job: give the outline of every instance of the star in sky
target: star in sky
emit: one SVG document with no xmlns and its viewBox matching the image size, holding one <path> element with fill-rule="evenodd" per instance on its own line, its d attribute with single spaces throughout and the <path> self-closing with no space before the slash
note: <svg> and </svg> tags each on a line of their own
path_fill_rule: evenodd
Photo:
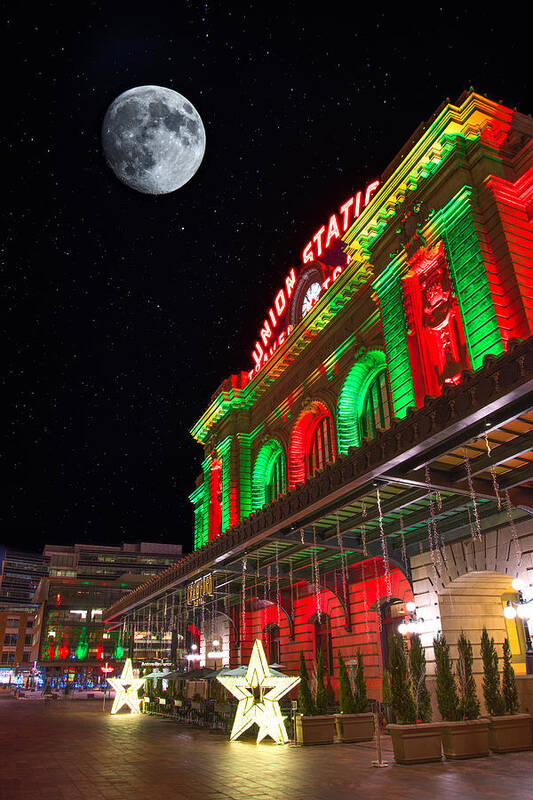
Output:
<svg viewBox="0 0 533 800">
<path fill-rule="evenodd" d="M 116 693 L 113 705 L 111 710 L 111 714 L 116 714 L 123 705 L 127 705 L 130 709 L 132 713 L 140 713 L 140 706 L 138 694 L 138 690 L 144 683 L 145 678 L 134 678 L 131 659 L 129 657 L 125 662 L 120 678 L 107 678 L 108 683 L 114 688 Z"/>
<path fill-rule="evenodd" d="M 239 701 L 230 737 L 231 741 L 235 740 L 256 722 L 259 729 L 257 737 L 258 745 L 267 735 L 279 744 L 288 743 L 288 738 L 279 704 L 280 699 L 299 683 L 301 678 L 272 674 L 268 665 L 261 640 L 256 639 L 252 651 L 246 674 L 242 676 L 222 675 L 217 678 Z"/>
</svg>

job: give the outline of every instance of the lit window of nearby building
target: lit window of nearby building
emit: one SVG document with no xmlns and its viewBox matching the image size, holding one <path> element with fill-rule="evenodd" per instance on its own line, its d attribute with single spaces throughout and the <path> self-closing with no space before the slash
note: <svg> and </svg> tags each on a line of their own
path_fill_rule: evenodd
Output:
<svg viewBox="0 0 533 800">
<path fill-rule="evenodd" d="M 306 456 L 306 477 L 313 477 L 319 470 L 323 470 L 326 464 L 334 460 L 333 433 L 331 420 L 328 414 L 320 418 L 315 426 L 310 438 L 308 450 Z"/>
<path fill-rule="evenodd" d="M 24 645 L 27 646 L 31 646 L 32 640 L 32 634 L 27 634 L 26 636 L 25 634 Z"/>
<path fill-rule="evenodd" d="M 19 626 L 19 619 L 17 618 L 8 618 L 6 622 L 6 627 L 9 628 L 14 628 L 12 627 L 18 628 Z"/>
<path fill-rule="evenodd" d="M 22 658 L 22 662 L 27 663 L 29 662 L 30 658 L 30 653 L 28 652 L 24 652 Z"/>
<path fill-rule="evenodd" d="M 7 633 L 4 637 L 4 645 L 11 646 L 16 646 L 17 642 L 17 638 L 18 638 L 16 634 Z"/>
<path fill-rule="evenodd" d="M 387 379 L 386 370 L 382 370 L 373 379 L 368 388 L 365 399 L 361 421 L 361 433 L 362 437 L 371 438 L 375 436 L 376 430 L 385 430 L 389 428 L 391 423 L 392 412 Z"/>
<path fill-rule="evenodd" d="M 5 650 L 2 654 L 2 664 L 13 664 L 15 659 L 15 653 L 11 652 L 6 652 Z"/>
</svg>

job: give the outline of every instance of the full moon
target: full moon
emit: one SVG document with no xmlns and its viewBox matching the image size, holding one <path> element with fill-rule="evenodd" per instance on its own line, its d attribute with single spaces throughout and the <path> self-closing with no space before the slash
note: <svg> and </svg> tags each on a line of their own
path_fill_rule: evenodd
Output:
<svg viewBox="0 0 533 800">
<path fill-rule="evenodd" d="M 129 187 L 146 194 L 166 194 L 174 191 L 188 182 L 200 166 L 205 150 L 205 130 L 200 116 L 192 104 L 177 91 L 157 86 L 142 86 L 128 90 L 117 97 L 109 107 L 105 115 L 102 130 L 102 143 L 107 162 L 117 177 Z"/>
</svg>

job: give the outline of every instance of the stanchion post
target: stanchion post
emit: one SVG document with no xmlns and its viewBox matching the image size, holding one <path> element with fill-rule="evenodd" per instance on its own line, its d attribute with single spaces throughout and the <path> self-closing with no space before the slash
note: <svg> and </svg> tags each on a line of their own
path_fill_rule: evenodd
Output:
<svg viewBox="0 0 533 800">
<path fill-rule="evenodd" d="M 385 767 L 389 766 L 387 762 L 383 761 L 382 756 L 381 743 L 379 722 L 378 720 L 378 716 L 375 712 L 373 715 L 374 721 L 374 726 L 376 742 L 376 751 L 377 759 L 372 762 L 372 766 L 379 768 Z"/>
</svg>

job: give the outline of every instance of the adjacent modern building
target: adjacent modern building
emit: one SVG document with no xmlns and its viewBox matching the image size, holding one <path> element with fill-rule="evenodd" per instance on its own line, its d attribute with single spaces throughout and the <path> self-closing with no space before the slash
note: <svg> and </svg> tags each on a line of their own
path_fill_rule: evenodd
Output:
<svg viewBox="0 0 533 800">
<path fill-rule="evenodd" d="M 99 683 L 103 679 L 102 666 L 107 662 L 114 664 L 124 659 L 121 633 L 117 631 L 110 633 L 106 630 L 102 620 L 103 609 L 164 568 L 177 562 L 182 556 L 181 545 L 140 542 L 142 543 L 124 543 L 120 546 L 101 546 L 77 544 L 73 546 L 45 546 L 43 554 L 48 566 L 48 577 L 41 579 L 33 598 L 38 607 L 35 626 L 36 632 L 32 659 L 47 681 L 61 685 L 67 682 L 84 686 Z"/>
<path fill-rule="evenodd" d="M 509 638 L 516 673 L 526 676 L 533 586 L 533 119 L 474 93 L 465 93 L 456 104 L 444 104 L 415 133 L 380 177 L 340 198 L 337 208 L 323 209 L 324 224 L 301 243 L 301 263 L 280 268 L 278 283 L 262 309 L 249 309 L 257 318 L 257 337 L 250 344 L 250 364 L 223 381 L 191 433 L 203 450 L 202 470 L 193 492 L 195 552 L 116 601 L 102 615 L 133 657 L 141 659 L 139 645 L 151 636 L 176 645 L 167 654 L 177 663 L 235 666 L 248 660 L 254 638 L 262 638 L 271 661 L 294 673 L 302 651 L 310 669 L 321 651 L 332 688 L 338 688 L 337 650 L 347 659 L 362 651 L 370 696 L 379 699 L 390 633 L 420 631 L 431 671 L 433 635 L 444 630 L 454 652 L 459 631 L 465 630 L 472 640 L 478 673 L 480 632 L 486 624 L 499 646 Z"/>
</svg>

